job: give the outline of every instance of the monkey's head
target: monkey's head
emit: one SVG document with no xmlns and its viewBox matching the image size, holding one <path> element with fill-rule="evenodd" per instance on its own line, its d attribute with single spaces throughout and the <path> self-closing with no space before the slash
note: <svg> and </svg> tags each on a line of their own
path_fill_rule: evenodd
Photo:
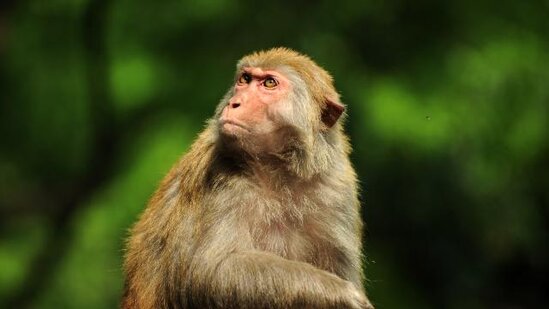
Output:
<svg viewBox="0 0 549 309">
<path fill-rule="evenodd" d="M 230 88 L 227 94 L 218 107 L 216 115 L 219 132 L 224 143 L 256 157 L 266 154 L 276 155 L 287 152 L 289 148 L 301 147 L 313 151 L 314 144 L 320 138 L 329 139 L 330 132 L 342 130 L 337 121 L 345 110 L 333 85 L 332 77 L 308 57 L 286 48 L 275 48 L 265 51 L 257 52 L 244 57 L 237 64 L 234 86 Z"/>
</svg>

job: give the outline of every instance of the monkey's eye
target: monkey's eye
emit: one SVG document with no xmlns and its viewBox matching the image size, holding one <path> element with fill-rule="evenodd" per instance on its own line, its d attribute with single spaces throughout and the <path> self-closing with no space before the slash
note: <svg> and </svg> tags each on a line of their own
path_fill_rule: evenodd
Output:
<svg viewBox="0 0 549 309">
<path fill-rule="evenodd" d="M 270 77 L 269 77 L 265 79 L 264 83 L 263 83 L 266 88 L 271 89 L 277 86 L 278 84 L 278 83 L 274 78 Z"/>
<path fill-rule="evenodd" d="M 239 77 L 238 82 L 240 84 L 247 84 L 251 82 L 252 78 L 250 74 L 246 73 L 241 73 L 243 74 Z"/>
</svg>

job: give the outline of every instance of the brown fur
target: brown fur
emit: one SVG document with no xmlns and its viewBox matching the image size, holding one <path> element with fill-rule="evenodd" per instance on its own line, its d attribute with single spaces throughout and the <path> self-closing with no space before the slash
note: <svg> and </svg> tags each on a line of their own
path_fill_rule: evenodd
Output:
<svg viewBox="0 0 549 309">
<path fill-rule="evenodd" d="M 221 102 L 215 115 L 190 149 L 172 169 L 162 182 L 142 216 L 132 230 L 125 259 L 126 284 L 122 308 L 372 308 L 364 294 L 361 264 L 361 227 L 356 176 L 348 158 L 350 147 L 337 115 L 329 118 L 335 121 L 330 125 L 322 123 L 329 104 L 337 104 L 339 113 L 344 110 L 330 75 L 307 57 L 284 47 L 252 54 L 240 60 L 237 67 L 237 76 L 244 66 L 277 69 L 291 77 L 295 102 L 300 113 L 287 120 L 283 149 L 260 158 L 228 149 L 220 136 L 217 119 L 233 92 L 232 87 Z"/>
</svg>

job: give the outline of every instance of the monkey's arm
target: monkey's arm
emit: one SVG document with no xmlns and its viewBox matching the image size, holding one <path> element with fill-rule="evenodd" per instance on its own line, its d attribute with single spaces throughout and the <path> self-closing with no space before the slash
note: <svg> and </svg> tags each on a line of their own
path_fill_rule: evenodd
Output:
<svg viewBox="0 0 549 309">
<path fill-rule="evenodd" d="M 232 252 L 214 268 L 206 271 L 208 275 L 204 276 L 205 269 L 194 269 L 193 281 L 196 285 L 191 298 L 208 301 L 196 305 L 207 307 L 238 308 L 373 308 L 366 297 L 350 282 L 342 279 L 333 274 L 315 267 L 307 263 L 288 260 L 273 254 L 254 250 Z M 207 268 L 207 260 L 203 265 Z"/>
</svg>

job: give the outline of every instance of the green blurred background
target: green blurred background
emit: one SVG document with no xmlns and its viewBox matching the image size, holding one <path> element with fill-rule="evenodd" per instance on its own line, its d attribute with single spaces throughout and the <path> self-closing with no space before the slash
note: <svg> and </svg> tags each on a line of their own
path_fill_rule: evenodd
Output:
<svg viewBox="0 0 549 309">
<path fill-rule="evenodd" d="M 163 175 L 192 142 L 231 82 L 236 61 L 247 52 L 277 46 L 289 46 L 309 55 L 332 73 L 350 113 L 346 126 L 355 148 L 352 157 L 362 184 L 363 216 L 367 222 L 365 259 L 368 291 L 378 308 L 543 308 L 549 301 L 549 1 L 446 0 L 328 1 L 277 2 L 214 0 L 199 1 L 101 0 L 3 1 L 0 7 L 0 266 L 0 308 L 116 308 L 123 285 L 121 266 L 124 238 Z"/>
</svg>

